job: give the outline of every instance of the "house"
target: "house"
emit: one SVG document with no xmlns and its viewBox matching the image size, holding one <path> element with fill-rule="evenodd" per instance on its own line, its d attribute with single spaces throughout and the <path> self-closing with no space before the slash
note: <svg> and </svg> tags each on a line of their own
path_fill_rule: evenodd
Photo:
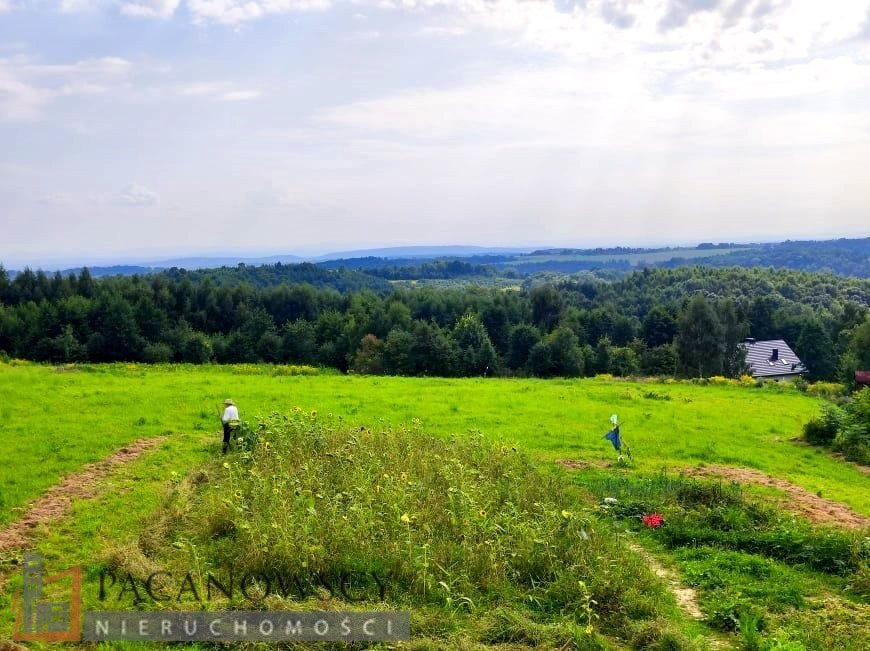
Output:
<svg viewBox="0 0 870 651">
<path fill-rule="evenodd" d="M 857 370 L 855 373 L 855 383 L 858 388 L 870 386 L 870 371 L 866 371 Z"/>
<path fill-rule="evenodd" d="M 746 351 L 746 362 L 753 378 L 792 381 L 808 370 L 805 366 L 784 340 L 777 340 L 757 341 L 751 338 L 746 338 L 743 345 Z"/>
</svg>

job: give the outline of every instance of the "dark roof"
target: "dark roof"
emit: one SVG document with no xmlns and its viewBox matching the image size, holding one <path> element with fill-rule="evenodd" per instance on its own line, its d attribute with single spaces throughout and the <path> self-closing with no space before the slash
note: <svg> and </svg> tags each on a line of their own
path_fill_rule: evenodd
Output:
<svg viewBox="0 0 870 651">
<path fill-rule="evenodd" d="M 870 371 L 866 371 L 857 370 L 855 373 L 855 379 L 856 383 L 870 385 Z"/>
<path fill-rule="evenodd" d="M 743 344 L 746 350 L 746 361 L 750 368 L 751 376 L 756 377 L 768 377 L 803 373 L 807 371 L 805 366 L 784 340 L 775 340 L 748 342 Z M 773 360 L 773 350 L 777 349 L 777 359 Z"/>
</svg>

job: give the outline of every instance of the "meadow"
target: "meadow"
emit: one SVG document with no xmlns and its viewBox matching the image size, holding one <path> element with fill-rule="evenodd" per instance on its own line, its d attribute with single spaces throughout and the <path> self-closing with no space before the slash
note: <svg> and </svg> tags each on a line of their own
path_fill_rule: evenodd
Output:
<svg viewBox="0 0 870 651">
<path fill-rule="evenodd" d="M 2 524 L 16 519 L 25 505 L 65 475 L 137 439 L 165 435 L 163 444 L 105 478 L 96 497 L 75 502 L 66 518 L 36 527 L 33 546 L 54 566 L 81 564 L 87 568 L 85 607 L 100 607 L 95 587 L 100 569 L 142 577 L 155 568 L 217 567 L 226 562 L 255 570 L 265 567 L 339 572 L 347 568 L 390 572 L 399 591 L 386 605 L 411 610 L 414 642 L 406 648 L 685 649 L 728 648 L 799 651 L 824 648 L 865 649 L 860 627 L 867 625 L 868 546 L 866 533 L 813 525 L 780 508 L 777 491 L 682 477 L 677 471 L 704 463 L 757 469 L 870 514 L 870 478 L 854 466 L 797 441 L 803 423 L 819 411 L 820 400 L 789 388 L 630 381 L 607 378 L 570 380 L 393 378 L 338 375 L 292 376 L 272 366 L 99 365 L 58 368 L 23 363 L 1 366 L 0 497 Z M 218 409 L 226 396 L 237 401 L 244 421 L 245 451 L 219 456 Z M 635 461 L 619 466 L 604 435 L 612 413 L 618 413 Z M 682 611 L 668 586 L 676 580 L 696 590 L 702 621 Z M 0 595 L 0 642 L 11 627 L 8 590 Z M 652 530 L 641 524 L 641 514 L 662 513 L 668 526 Z M 12 557 L 0 556 L 10 587 L 18 585 Z M 322 595 L 295 601 L 295 608 L 323 607 Z M 552 462 L 568 458 L 586 466 L 573 473 Z M 652 569 L 650 557 L 674 574 L 670 580 Z M 612 509 L 604 498 L 619 498 Z"/>
<path fill-rule="evenodd" d="M 623 436 L 633 452 L 636 467 L 646 470 L 677 469 L 701 463 L 751 467 L 845 503 L 860 513 L 870 515 L 870 479 L 858 470 L 816 449 L 794 444 L 803 424 L 819 411 L 820 400 L 797 392 L 727 386 L 649 383 L 599 379 L 554 380 L 477 378 L 461 379 L 381 377 L 323 374 L 316 377 L 275 375 L 274 366 L 158 366 L 116 364 L 61 368 L 40 365 L 0 366 L 0 437 L 0 466 L 7 470 L 0 477 L 0 522 L 8 522 L 13 512 L 69 472 L 138 438 L 168 433 L 183 439 L 197 432 L 217 432 L 220 403 L 228 396 L 238 403 L 242 418 L 250 421 L 296 407 L 339 418 L 351 425 L 403 424 L 418 421 L 428 433 L 447 435 L 477 430 L 496 441 L 515 443 L 545 459 L 569 458 L 598 463 L 612 462 L 616 456 L 603 436 L 608 431 L 610 414 L 619 414 Z"/>
</svg>

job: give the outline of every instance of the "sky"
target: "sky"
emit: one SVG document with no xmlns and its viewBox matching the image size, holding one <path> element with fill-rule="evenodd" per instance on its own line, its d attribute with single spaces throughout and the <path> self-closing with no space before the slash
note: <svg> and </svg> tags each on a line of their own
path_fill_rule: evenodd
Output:
<svg viewBox="0 0 870 651">
<path fill-rule="evenodd" d="M 191 0 L 0 0 L 0 260 L 7 268 L 60 261 L 130 260 L 172 255 L 301 253 L 395 245 L 452 244 L 555 246 L 657 245 L 719 241 L 752 241 L 870 235 L 870 0 Z"/>
</svg>

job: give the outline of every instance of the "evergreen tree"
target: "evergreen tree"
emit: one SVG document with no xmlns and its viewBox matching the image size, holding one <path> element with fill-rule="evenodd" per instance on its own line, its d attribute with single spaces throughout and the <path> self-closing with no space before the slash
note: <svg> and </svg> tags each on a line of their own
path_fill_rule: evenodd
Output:
<svg viewBox="0 0 870 651">
<path fill-rule="evenodd" d="M 723 370 L 722 357 L 722 327 L 710 301 L 697 294 L 689 302 L 678 323 L 678 332 L 676 343 L 680 368 L 683 374 L 696 377 L 707 377 L 721 374 Z"/>
</svg>

